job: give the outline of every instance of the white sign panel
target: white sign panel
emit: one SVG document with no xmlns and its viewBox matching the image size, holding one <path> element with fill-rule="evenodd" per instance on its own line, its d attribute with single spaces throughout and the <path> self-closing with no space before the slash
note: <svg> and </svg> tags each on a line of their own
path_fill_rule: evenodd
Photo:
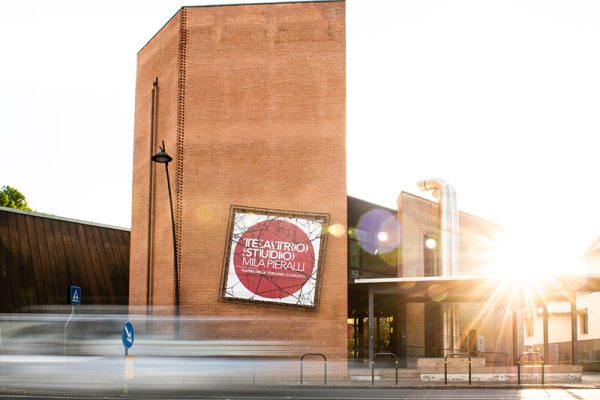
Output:
<svg viewBox="0 0 600 400">
<path fill-rule="evenodd" d="M 239 207 L 233 207 L 230 219 L 227 252 L 225 260 L 222 297 L 226 299 L 294 305 L 306 307 L 314 307 L 316 302 L 322 255 L 324 248 L 324 233 L 328 219 L 327 214 L 299 213 Z"/>
</svg>

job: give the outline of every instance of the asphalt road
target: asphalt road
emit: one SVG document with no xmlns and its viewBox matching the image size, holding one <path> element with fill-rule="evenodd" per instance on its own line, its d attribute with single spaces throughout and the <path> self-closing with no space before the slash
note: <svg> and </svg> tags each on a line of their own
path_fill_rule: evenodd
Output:
<svg viewBox="0 0 600 400">
<path fill-rule="evenodd" d="M 183 391 L 176 393 L 163 392 L 154 390 L 150 391 L 138 390 L 134 392 L 106 393 L 99 392 L 93 393 L 78 393 L 74 391 L 16 390 L 4 389 L 0 390 L 0 398 L 19 399 L 80 399 L 84 400 L 107 399 L 161 399 L 170 400 L 196 399 L 285 400 L 304 400 L 323 399 L 327 400 L 360 399 L 395 399 L 414 400 L 418 399 L 445 400 L 477 400 L 481 399 L 500 400 L 600 400 L 600 389 L 423 389 L 382 389 L 360 388 L 259 388 L 253 387 L 239 388 L 231 388 L 223 387 L 191 392 Z"/>
<path fill-rule="evenodd" d="M 263 364 L 241 360 L 219 359 L 202 359 L 191 357 L 138 357 L 132 364 L 120 357 L 3 356 L 0 360 L 0 399 L 148 399 L 241 399 L 245 400 L 264 399 L 270 400 L 307 399 L 389 399 L 474 400 L 478 399 L 507 400 L 600 400 L 600 375 L 590 374 L 584 376 L 584 382 L 559 388 L 527 388 L 519 389 L 508 386 L 491 388 L 456 386 L 452 388 L 441 385 L 408 386 L 410 382 L 403 382 L 399 388 L 388 387 L 372 387 L 366 382 L 349 387 L 350 382 L 329 382 L 331 386 L 298 386 L 298 362 L 270 362 Z M 287 381 L 274 380 L 272 374 L 274 369 L 280 374 L 289 371 Z M 322 380 L 318 373 L 309 380 L 315 385 Z M 416 380 L 412 385 L 424 384 Z"/>
</svg>

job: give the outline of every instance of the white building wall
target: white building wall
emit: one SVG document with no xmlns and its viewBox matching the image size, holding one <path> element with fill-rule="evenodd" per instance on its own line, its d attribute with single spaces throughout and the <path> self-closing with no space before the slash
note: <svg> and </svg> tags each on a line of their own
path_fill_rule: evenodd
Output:
<svg viewBox="0 0 600 400">
<path fill-rule="evenodd" d="M 577 340 L 583 340 L 600 339 L 600 292 L 577 295 Z M 567 342 L 571 341 L 571 327 L 570 304 L 567 302 L 549 303 L 548 308 L 549 315 L 548 322 L 548 327 L 549 343 L 554 343 Z M 524 323 L 523 329 L 524 345 L 531 346 L 535 349 L 543 345 L 543 315 L 542 308 L 528 311 L 534 315 L 533 326 L 533 336 L 527 336 L 526 327 Z M 582 319 L 581 312 L 587 309 L 588 316 L 588 334 L 582 334 Z"/>
<path fill-rule="evenodd" d="M 571 340 L 570 321 L 570 314 L 560 313 L 550 313 L 549 309 L 548 328 L 548 339 L 549 343 L 557 343 L 569 341 Z M 542 310 L 540 307 L 535 314 L 533 322 L 533 336 L 527 336 L 527 330 L 525 323 L 523 327 L 524 344 L 527 346 L 532 346 L 534 351 L 540 351 L 543 344 L 543 315 Z"/>
</svg>

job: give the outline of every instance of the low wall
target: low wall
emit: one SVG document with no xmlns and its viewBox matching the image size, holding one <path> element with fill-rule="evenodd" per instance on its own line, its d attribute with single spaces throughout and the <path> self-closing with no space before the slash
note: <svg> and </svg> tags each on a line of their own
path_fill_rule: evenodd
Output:
<svg viewBox="0 0 600 400">
<path fill-rule="evenodd" d="M 518 368 L 515 366 L 485 366 L 485 360 L 481 358 L 472 358 L 472 364 L 471 377 L 472 381 L 483 381 L 516 382 L 518 379 Z M 581 382 L 583 368 L 579 365 L 546 365 L 544 369 L 545 382 Z M 423 358 L 418 360 L 417 364 L 417 368 L 421 381 L 444 381 L 444 358 L 431 359 Z M 448 381 L 468 381 L 468 359 L 464 358 L 459 359 L 451 357 L 448 361 Z M 541 382 L 541 377 L 542 369 L 541 365 L 525 365 L 521 367 L 521 381 L 525 383 L 536 383 Z"/>
<path fill-rule="evenodd" d="M 417 368 L 421 369 L 436 368 L 441 368 L 443 374 L 444 364 L 444 358 L 419 358 L 417 361 Z M 465 356 L 460 358 L 452 357 L 447 359 L 449 369 L 450 368 L 458 368 L 465 372 L 468 368 L 468 360 Z M 472 357 L 471 362 L 472 368 L 479 367 L 485 367 L 485 358 L 476 357 Z"/>
</svg>

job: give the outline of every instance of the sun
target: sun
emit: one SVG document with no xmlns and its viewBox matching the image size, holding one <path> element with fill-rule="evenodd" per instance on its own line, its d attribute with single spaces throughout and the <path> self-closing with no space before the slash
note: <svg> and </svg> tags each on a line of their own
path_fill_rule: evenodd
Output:
<svg viewBox="0 0 600 400">
<path fill-rule="evenodd" d="M 561 248 L 551 248 L 548 242 L 543 240 L 542 235 L 530 235 L 523 233 L 513 234 L 504 236 L 496 242 L 491 262 L 486 268 L 490 274 L 520 285 L 535 285 L 536 283 L 554 276 L 564 274 L 567 268 L 564 262 L 565 256 L 560 254 Z"/>
</svg>

